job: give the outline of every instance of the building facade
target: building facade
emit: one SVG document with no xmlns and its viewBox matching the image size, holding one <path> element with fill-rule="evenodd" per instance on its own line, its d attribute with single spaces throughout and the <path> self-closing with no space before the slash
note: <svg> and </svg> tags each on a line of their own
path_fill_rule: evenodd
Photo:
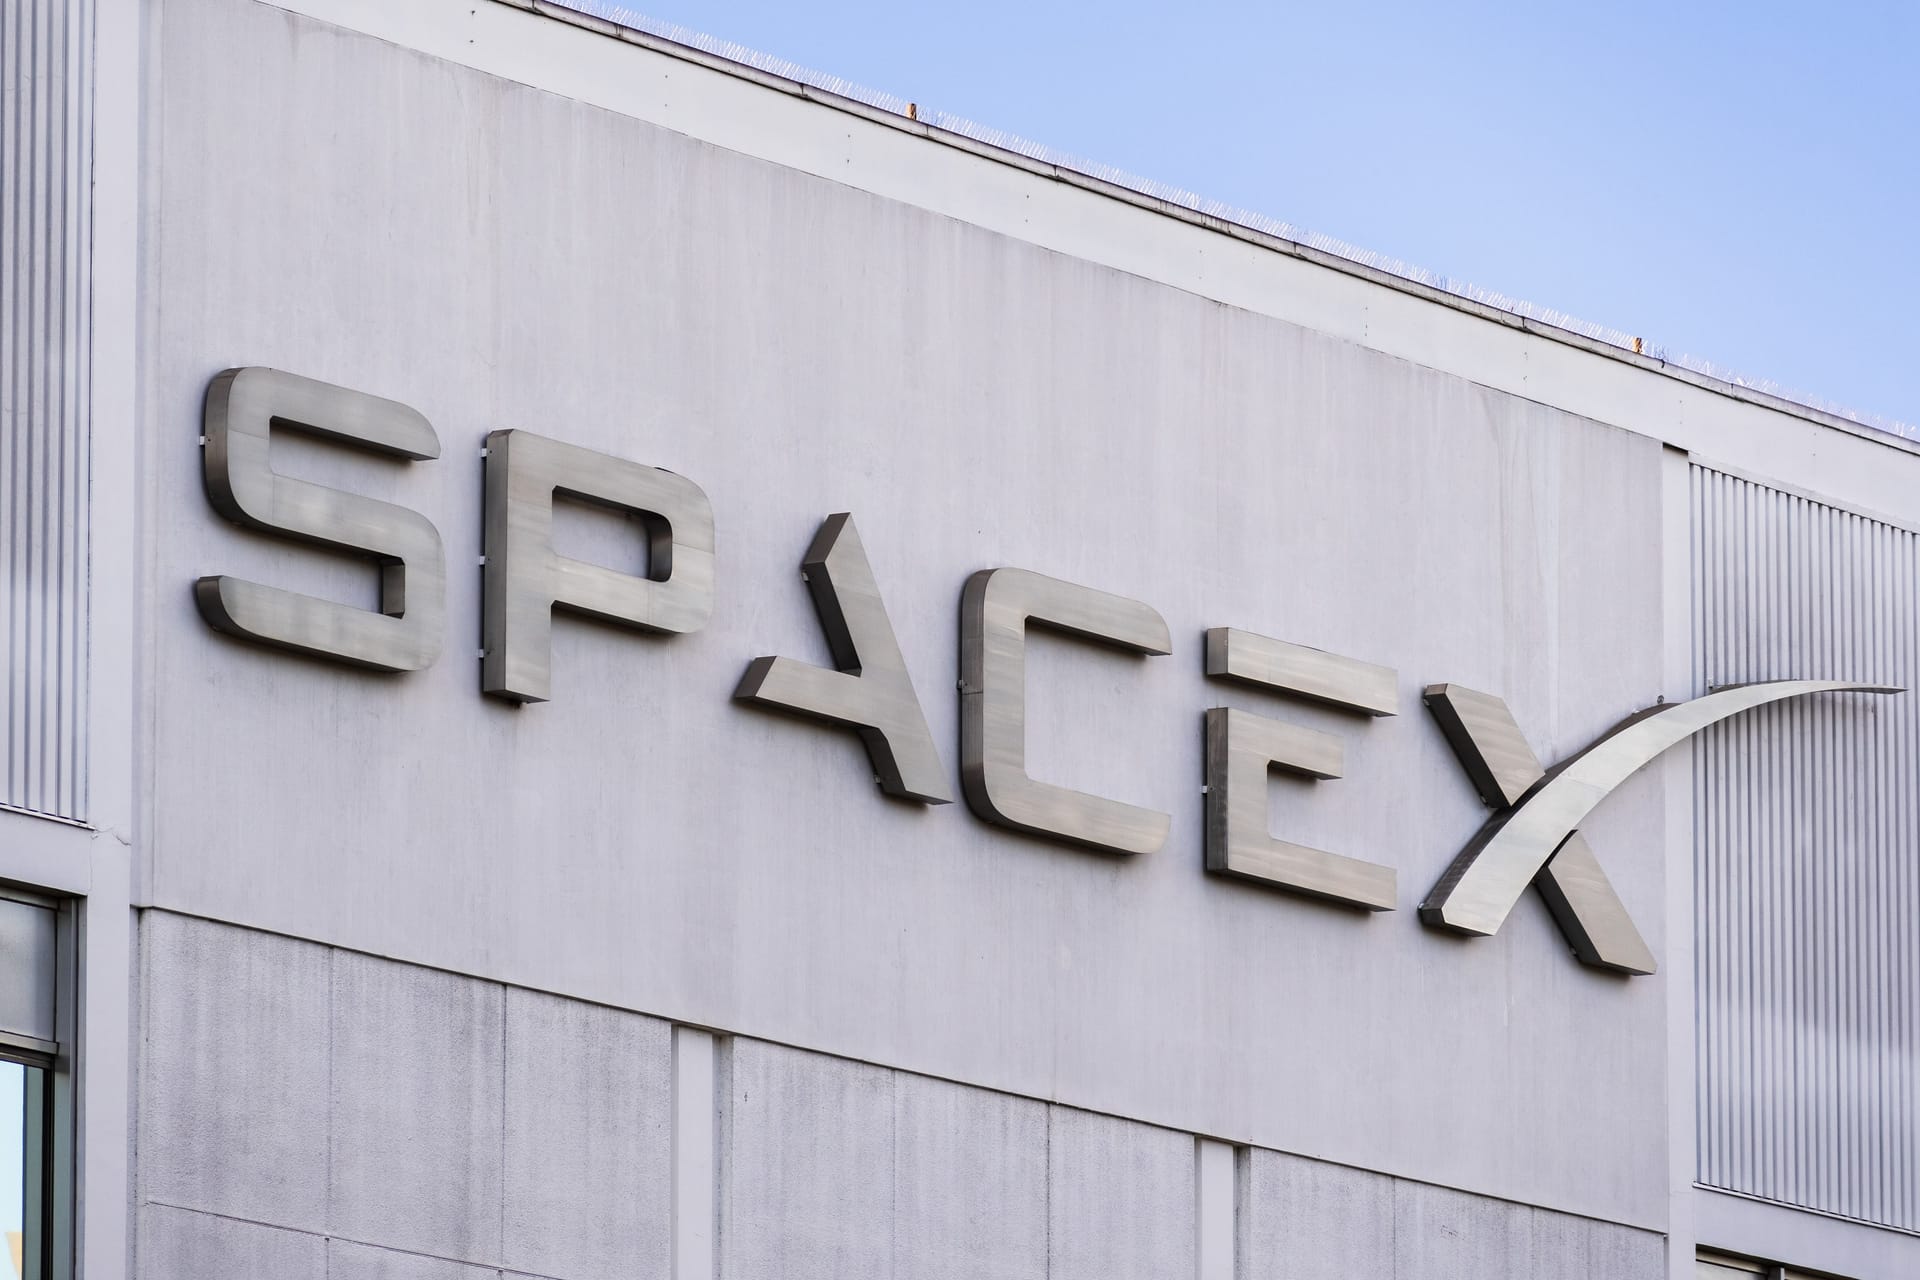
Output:
<svg viewBox="0 0 1920 1280">
<path fill-rule="evenodd" d="M 0 765 L 0 1109 L 18 1120 L 17 1271 L 30 1276 L 388 1280 L 743 1278 L 1878 1277 L 1920 1275 L 1920 652 L 1920 443 L 1464 298 L 577 11 L 501 0 L 17 0 L 0 19 L 0 379 L 7 733 Z"/>
</svg>

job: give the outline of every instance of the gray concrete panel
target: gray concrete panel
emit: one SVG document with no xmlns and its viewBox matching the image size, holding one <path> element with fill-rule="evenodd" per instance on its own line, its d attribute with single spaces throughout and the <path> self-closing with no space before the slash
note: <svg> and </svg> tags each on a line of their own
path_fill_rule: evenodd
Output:
<svg viewBox="0 0 1920 1280">
<path fill-rule="evenodd" d="M 327 1228 L 330 954 L 324 947 L 159 912 L 141 916 L 142 977 L 139 1176 L 144 1199 L 313 1231 Z"/>
<path fill-rule="evenodd" d="M 151 1204 L 141 1208 L 135 1274 L 147 1280 L 328 1280 L 326 1239 L 319 1235 L 276 1229 L 251 1222 Z"/>
<path fill-rule="evenodd" d="M 635 1275 L 666 1275 L 671 1265 L 672 1062 L 670 1024 L 628 1013 L 511 988 L 506 993 L 506 1051 L 503 1264 L 573 1280 L 622 1280 Z"/>
<path fill-rule="evenodd" d="M 896 1072 L 893 1218 L 894 1276 L 906 1280 L 1046 1280 L 1048 1260 L 1048 1107 L 1043 1103 Z"/>
<path fill-rule="evenodd" d="M 330 1240 L 327 1249 L 327 1280 L 494 1280 L 500 1273 L 496 1270 L 418 1254 L 374 1247 L 341 1240 Z"/>
<path fill-rule="evenodd" d="M 1609 1272 L 1590 1271 L 1594 1224 L 1591 1220 L 1540 1210 L 1532 1210 L 1529 1230 L 1530 1248 L 1530 1266 L 1524 1274 L 1524 1280 L 1589 1280 L 1596 1275 L 1613 1275 Z"/>
<path fill-rule="evenodd" d="M 474 1262 L 497 1263 L 501 1247 L 503 1095 L 503 989 L 497 985 L 345 952 L 334 953 L 329 1230 L 359 1241 Z"/>
<path fill-rule="evenodd" d="M 149 344 L 152 526 L 153 899 L 182 910 L 1078 1106 L 1646 1225 L 1666 1221 L 1663 1090 L 1665 976 L 1625 984 L 1580 970 L 1531 898 L 1493 939 L 1435 938 L 1409 910 L 1485 815 L 1434 726 L 1413 713 L 1381 725 L 1206 683 L 1198 665 L 1203 629 L 1230 625 L 1396 669 L 1405 687 L 1449 679 L 1503 695 L 1543 759 L 1555 759 L 1661 693 L 1659 444 L 1436 371 L 242 0 L 205 0 L 160 11 L 147 296 L 168 317 Z M 207 377 L 240 360 L 283 368 L 412 404 L 443 436 L 440 461 L 384 470 L 317 448 L 276 460 L 304 476 L 423 511 L 453 550 L 480 546 L 479 441 L 516 425 L 690 477 L 712 497 L 718 536 L 714 618 L 698 635 L 648 638 L 563 617 L 554 624 L 554 701 L 516 711 L 477 694 L 478 573 L 449 572 L 446 655 L 427 672 L 385 678 L 277 656 L 212 634 L 194 614 L 186 583 L 215 571 L 358 602 L 376 590 L 364 567 L 239 534 L 206 506 L 194 442 Z M 1174 814 L 1168 848 L 1122 865 L 875 796 L 857 741 L 729 704 L 742 664 L 763 652 L 828 660 L 792 559 L 828 511 L 854 512 L 937 743 L 958 738 L 956 602 L 970 572 L 1012 564 L 1148 602 L 1168 620 L 1176 654 L 1148 663 L 1043 636 L 1029 649 L 1029 765 L 1035 777 Z M 1345 777 L 1277 796 L 1276 835 L 1395 866 L 1407 897 L 1372 920 L 1201 873 L 1201 713 L 1219 701 L 1343 736 Z M 1651 945 L 1662 947 L 1662 782 L 1650 775 L 1616 794 L 1584 832 Z"/>
<path fill-rule="evenodd" d="M 1240 1262 L 1242 1280 L 1351 1280 L 1355 1277 L 1393 1278 L 1396 1264 L 1394 1180 L 1383 1175 L 1255 1148 L 1246 1154 L 1240 1191 Z"/>
<path fill-rule="evenodd" d="M 1602 1222 L 1587 1221 L 1588 1249 L 1585 1270 L 1568 1269 L 1566 1274 L 1579 1280 L 1617 1277 L 1621 1280 L 1657 1280 L 1667 1274 L 1667 1239 L 1659 1234 Z M 1535 1259 L 1542 1263 L 1542 1275 L 1549 1275 L 1540 1256 L 1541 1225 L 1542 1219 L 1565 1217 L 1543 1210 L 1535 1210 Z"/>
<path fill-rule="evenodd" d="M 1049 1280 L 1156 1280 L 1195 1273 L 1195 1141 L 1192 1135 L 1058 1106 L 1050 1108 L 1049 1168 Z"/>
<path fill-rule="evenodd" d="M 1400 1180 L 1394 1186 L 1395 1280 L 1458 1280 L 1469 1275 L 1477 1280 L 1534 1280 L 1533 1211 L 1528 1206 Z"/>
<path fill-rule="evenodd" d="M 883 1069 L 737 1038 L 722 1048 L 718 1270 L 728 1280 L 787 1280 L 791 1277 L 830 1277 L 834 1280 L 877 1280 L 894 1275 L 893 1075 Z"/>
</svg>

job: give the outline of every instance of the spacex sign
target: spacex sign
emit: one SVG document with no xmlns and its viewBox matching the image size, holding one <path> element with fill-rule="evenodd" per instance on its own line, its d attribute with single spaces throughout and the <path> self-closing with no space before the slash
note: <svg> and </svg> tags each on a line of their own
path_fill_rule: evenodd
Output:
<svg viewBox="0 0 1920 1280">
<path fill-rule="evenodd" d="M 261 367 L 222 372 L 207 388 L 202 438 L 205 484 L 212 507 L 237 525 L 370 560 L 381 574 L 378 612 L 222 575 L 199 578 L 195 598 L 208 625 L 233 637 L 384 672 L 420 671 L 435 662 L 444 643 L 446 559 L 438 528 L 421 512 L 272 472 L 270 435 L 291 429 L 416 463 L 440 456 L 437 433 L 420 413 L 395 402 Z M 550 697 L 550 619 L 558 608 L 645 633 L 699 633 L 713 612 L 715 523 L 706 493 L 688 478 L 523 431 L 494 431 L 485 442 L 481 693 L 525 705 Z M 1897 689 L 1839 681 L 1792 680 L 1727 688 L 1634 714 L 1586 749 L 1550 766 L 1537 759 L 1502 700 L 1445 682 L 1426 687 L 1424 700 L 1491 815 L 1419 905 L 1424 925 L 1470 935 L 1493 935 L 1530 885 L 1537 887 L 1581 962 L 1630 975 L 1654 972 L 1655 961 L 1578 827 L 1632 773 L 1705 727 L 1756 706 L 1818 692 L 1894 693 Z M 960 598 L 960 778 L 968 809 L 988 823 L 1117 855 L 1155 854 L 1168 841 L 1169 814 L 1033 779 L 1026 770 L 1025 645 L 1031 625 L 1145 656 L 1170 655 L 1175 641 L 1150 604 L 1017 568 L 990 568 L 969 577 Z M 770 655 L 748 661 L 734 699 L 856 732 L 886 793 L 930 806 L 953 801 L 948 768 L 930 730 L 851 514 L 827 517 L 801 563 L 834 662 L 831 669 Z M 1278 838 L 1268 831 L 1267 775 L 1272 769 L 1321 780 L 1343 774 L 1341 736 L 1234 708 L 1205 708 L 1205 864 L 1208 871 L 1370 912 L 1395 909 L 1395 869 Z M 1227 626 L 1204 632 L 1204 673 L 1348 713 L 1357 730 L 1399 712 L 1396 671 Z M 558 555 L 551 539 L 556 498 L 591 503 L 635 516 L 646 530 L 650 555 L 645 577 Z"/>
</svg>

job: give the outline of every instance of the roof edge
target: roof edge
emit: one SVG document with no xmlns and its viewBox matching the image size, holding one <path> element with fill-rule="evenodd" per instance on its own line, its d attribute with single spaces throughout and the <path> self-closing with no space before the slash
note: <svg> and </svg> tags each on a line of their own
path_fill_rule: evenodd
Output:
<svg viewBox="0 0 1920 1280">
<path fill-rule="evenodd" d="M 1502 325 L 1667 377 L 1734 400 L 1770 409 L 1904 452 L 1920 455 L 1920 426 L 1879 415 L 1852 411 L 1686 355 L 1671 355 L 1644 339 L 1445 277 L 1275 220 L 1116 170 L 1054 152 L 1051 148 L 886 94 L 672 24 L 654 22 L 622 5 L 596 0 L 490 0 L 495 3 L 547 17 L 1050 179 Z M 655 30 L 628 25 L 633 20 L 647 21 Z"/>
</svg>

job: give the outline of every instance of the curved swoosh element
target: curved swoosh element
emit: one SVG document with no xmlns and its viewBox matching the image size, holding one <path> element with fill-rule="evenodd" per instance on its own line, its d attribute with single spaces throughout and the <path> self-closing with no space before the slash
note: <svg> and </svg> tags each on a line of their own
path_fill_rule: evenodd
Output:
<svg viewBox="0 0 1920 1280">
<path fill-rule="evenodd" d="M 1491 820 L 1452 864 L 1419 908 L 1424 923 L 1463 933 L 1485 936 L 1495 933 L 1532 880 L 1599 803 L 1636 771 L 1702 729 L 1746 710 L 1794 697 L 1823 692 L 1900 693 L 1900 688 L 1839 681 L 1775 681 L 1727 687 L 1686 702 L 1660 705 L 1633 716 L 1589 747 L 1554 768 L 1514 806 Z"/>
</svg>

